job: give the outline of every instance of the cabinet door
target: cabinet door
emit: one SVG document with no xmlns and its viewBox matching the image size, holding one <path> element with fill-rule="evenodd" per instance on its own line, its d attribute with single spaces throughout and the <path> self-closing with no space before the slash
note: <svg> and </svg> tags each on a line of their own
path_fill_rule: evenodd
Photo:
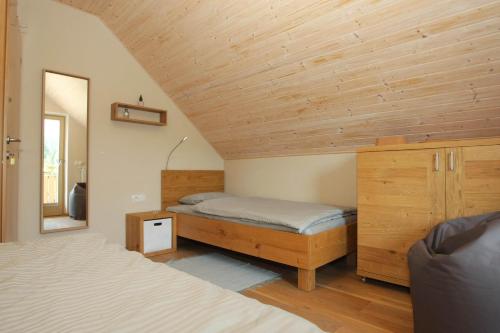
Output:
<svg viewBox="0 0 500 333">
<path fill-rule="evenodd" d="M 447 149 L 447 203 L 447 218 L 449 219 L 464 216 L 471 216 L 494 211 L 500 210 L 500 145 L 493 145 L 489 146 L 479 146 L 454 148 Z"/>
<path fill-rule="evenodd" d="M 358 153 L 358 275 L 366 276 L 404 285 L 409 285 L 409 273 L 407 265 L 407 251 L 416 241 L 424 237 L 434 225 L 444 220 L 445 216 L 445 183 L 446 177 L 444 149 L 425 149 L 421 150 L 376 152 Z"/>
</svg>

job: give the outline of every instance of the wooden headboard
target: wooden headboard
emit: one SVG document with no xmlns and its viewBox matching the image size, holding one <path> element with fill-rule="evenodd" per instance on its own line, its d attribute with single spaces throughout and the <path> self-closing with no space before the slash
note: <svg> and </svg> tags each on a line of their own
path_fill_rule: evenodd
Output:
<svg viewBox="0 0 500 333">
<path fill-rule="evenodd" d="M 224 192 L 224 170 L 162 170 L 161 177 L 161 192 L 162 210 L 165 210 L 169 206 L 178 205 L 178 200 L 184 196 L 202 192 Z"/>
</svg>

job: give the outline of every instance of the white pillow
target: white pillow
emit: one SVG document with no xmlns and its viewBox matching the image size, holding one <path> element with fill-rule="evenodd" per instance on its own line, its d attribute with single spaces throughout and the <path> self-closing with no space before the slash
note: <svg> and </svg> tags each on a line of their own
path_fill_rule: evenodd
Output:
<svg viewBox="0 0 500 333">
<path fill-rule="evenodd" d="M 189 205 L 195 205 L 206 200 L 228 197 L 233 196 L 229 194 L 222 192 L 203 192 L 185 196 L 179 199 L 178 202 L 182 204 Z"/>
</svg>

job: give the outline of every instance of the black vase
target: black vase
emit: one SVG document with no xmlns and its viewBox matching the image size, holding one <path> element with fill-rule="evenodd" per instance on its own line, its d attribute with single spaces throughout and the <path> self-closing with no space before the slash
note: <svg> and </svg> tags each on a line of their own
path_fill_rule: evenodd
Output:
<svg viewBox="0 0 500 333">
<path fill-rule="evenodd" d="M 69 203 L 68 212 L 70 217 L 76 220 L 86 220 L 86 183 L 76 183 L 69 195 Z"/>
</svg>

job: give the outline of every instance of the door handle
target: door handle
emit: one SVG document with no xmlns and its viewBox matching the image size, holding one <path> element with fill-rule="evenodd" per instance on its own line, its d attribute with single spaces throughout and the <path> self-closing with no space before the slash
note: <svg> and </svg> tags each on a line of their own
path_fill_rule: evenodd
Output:
<svg viewBox="0 0 500 333">
<path fill-rule="evenodd" d="M 440 167 L 440 157 L 439 152 L 436 152 L 434 155 L 434 171 L 439 171 Z"/>
<path fill-rule="evenodd" d="M 14 143 L 17 142 L 17 143 L 21 142 L 21 140 L 17 138 L 18 139 L 14 138 L 13 138 L 9 136 L 7 136 L 5 142 L 6 140 L 6 144 Z"/>
<path fill-rule="evenodd" d="M 453 151 L 452 150 L 449 154 L 449 164 L 448 162 L 449 167 L 449 171 L 454 171 L 455 169 L 455 155 Z"/>
</svg>

